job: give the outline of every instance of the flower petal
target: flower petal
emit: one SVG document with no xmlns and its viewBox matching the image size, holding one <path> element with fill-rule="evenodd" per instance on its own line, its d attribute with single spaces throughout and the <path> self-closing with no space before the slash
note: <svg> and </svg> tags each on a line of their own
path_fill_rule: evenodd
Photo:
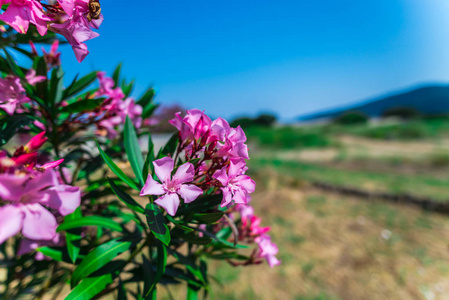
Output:
<svg viewBox="0 0 449 300">
<path fill-rule="evenodd" d="M 199 197 L 203 193 L 202 189 L 194 185 L 188 184 L 183 184 L 179 189 L 179 191 L 178 191 L 181 197 L 183 198 L 185 203 L 189 203 L 193 201 Z"/>
<path fill-rule="evenodd" d="M 229 188 L 225 187 L 221 189 L 223 194 L 223 198 L 221 203 L 221 207 L 224 207 L 231 203 L 232 199 L 232 194 Z"/>
<path fill-rule="evenodd" d="M 15 235 L 19 232 L 23 225 L 24 213 L 20 206 L 12 205 L 7 205 L 0 208 L 0 245 L 7 239 Z"/>
<path fill-rule="evenodd" d="M 72 213 L 80 206 L 81 198 L 80 191 L 79 187 L 72 186 L 68 185 L 59 185 L 48 189 L 44 191 L 48 196 L 45 201 L 41 201 L 40 203 L 52 208 L 58 210 L 60 214 L 64 216 Z"/>
<path fill-rule="evenodd" d="M 161 195 L 165 193 L 162 184 L 161 184 L 157 182 L 149 175 L 144 186 L 143 187 L 140 193 L 140 196 L 151 195 Z"/>
<path fill-rule="evenodd" d="M 49 240 L 55 237 L 57 224 L 55 217 L 47 210 L 39 204 L 32 204 L 24 206 L 25 217 L 23 223 L 23 227 L 22 232 L 24 236 L 30 239 L 41 240 Z"/>
<path fill-rule="evenodd" d="M 155 172 L 157 176 L 162 182 L 166 182 L 167 180 L 171 178 L 171 173 L 173 170 L 174 166 L 174 162 L 172 158 L 168 157 L 164 157 L 153 162 Z"/>
<path fill-rule="evenodd" d="M 23 187 L 24 183 L 28 180 L 29 176 L 21 176 L 13 174 L 0 174 L 0 198 L 7 201 L 19 201 L 22 196 L 25 192 Z"/>
<path fill-rule="evenodd" d="M 180 202 L 179 196 L 175 193 L 169 193 L 153 201 L 157 204 L 165 209 L 169 215 L 174 216 L 175 216 L 177 210 L 179 206 Z"/>
<path fill-rule="evenodd" d="M 213 176 L 213 178 L 217 179 L 223 186 L 227 186 L 228 184 L 228 176 L 226 171 L 226 167 L 225 167 L 221 169 L 216 171 Z"/>
<path fill-rule="evenodd" d="M 173 178 L 178 184 L 181 183 L 191 182 L 193 180 L 195 172 L 193 164 L 189 163 L 184 163 L 183 165 L 179 166 Z"/>
</svg>

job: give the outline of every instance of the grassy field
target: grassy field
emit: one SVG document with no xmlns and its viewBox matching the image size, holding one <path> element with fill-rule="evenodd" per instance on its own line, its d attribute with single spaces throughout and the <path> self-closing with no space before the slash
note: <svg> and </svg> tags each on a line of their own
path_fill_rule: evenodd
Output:
<svg viewBox="0 0 449 300">
<path fill-rule="evenodd" d="M 417 207 L 386 202 L 374 199 L 368 201 L 324 191 L 313 187 L 310 182 L 318 181 L 370 191 L 379 191 L 393 193 L 403 193 L 445 201 L 449 201 L 449 122 L 438 120 L 424 121 L 420 120 L 408 124 L 343 127 L 324 126 L 304 128 L 251 129 L 248 133 L 251 152 L 250 169 L 258 184 L 253 200 L 256 211 L 264 218 L 264 224 L 272 226 L 273 239 L 280 245 L 281 266 L 271 269 L 266 266 L 255 266 L 243 268 L 234 268 L 224 263 L 212 264 L 213 272 L 220 284 L 214 283 L 211 296 L 215 299 L 299 299 L 305 300 L 346 299 L 449 299 L 449 216 L 424 211 Z M 417 127 L 423 134 L 396 137 L 392 132 L 402 132 Z M 373 132 L 382 132 L 390 134 L 378 134 Z"/>
</svg>

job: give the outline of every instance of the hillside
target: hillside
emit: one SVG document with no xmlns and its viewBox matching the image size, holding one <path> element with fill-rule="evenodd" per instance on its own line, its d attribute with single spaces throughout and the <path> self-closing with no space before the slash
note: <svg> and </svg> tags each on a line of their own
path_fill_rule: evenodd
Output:
<svg viewBox="0 0 449 300">
<path fill-rule="evenodd" d="M 426 86 L 387 95 L 361 102 L 348 106 L 340 108 L 328 110 L 306 115 L 298 117 L 298 120 L 305 121 L 329 118 L 333 118 L 341 114 L 346 111 L 353 110 L 360 111 L 371 117 L 378 117 L 386 110 L 397 107 L 411 107 L 426 115 L 432 115 L 444 113 L 449 113 L 449 85 L 433 85 L 431 86 Z"/>
</svg>

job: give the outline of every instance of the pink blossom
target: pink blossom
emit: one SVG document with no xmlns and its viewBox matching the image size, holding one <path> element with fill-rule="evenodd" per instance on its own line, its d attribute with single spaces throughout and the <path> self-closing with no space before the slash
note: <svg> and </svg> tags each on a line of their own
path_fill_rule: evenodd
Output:
<svg viewBox="0 0 449 300">
<path fill-rule="evenodd" d="M 97 73 L 97 77 L 98 79 L 100 84 L 98 92 L 97 91 L 96 96 L 106 96 L 113 99 L 114 100 L 122 100 L 125 96 L 121 88 L 119 87 L 114 88 L 115 83 L 113 79 L 109 77 L 106 76 L 106 72 L 99 72 Z M 116 102 L 110 102 L 112 103 L 110 104 L 114 103 Z"/>
<path fill-rule="evenodd" d="M 47 53 L 43 47 L 42 46 L 42 51 L 44 55 L 44 58 L 47 63 L 50 67 L 62 65 L 61 64 L 60 58 L 61 52 L 58 52 L 59 40 L 56 39 L 52 44 L 50 50 L 51 51 Z"/>
<path fill-rule="evenodd" d="M 47 22 L 51 21 L 51 18 L 50 18 L 44 14 L 42 6 L 39 1 L 35 0 L 11 0 L 10 4 L 7 10 L 1 16 L 0 14 L 0 19 L 12 27 L 20 33 L 25 34 L 28 30 L 30 22 L 35 25 L 41 37 L 47 33 Z"/>
<path fill-rule="evenodd" d="M 46 206 L 56 210 L 62 215 L 66 215 L 72 213 L 80 204 L 80 191 L 78 187 L 59 184 L 56 174 L 53 170 L 49 170 L 42 173 L 32 174 L 0 174 L 0 197 L 3 202 L 10 203 L 0 208 L 0 244 L 10 237 L 14 236 L 21 231 L 23 235 L 27 238 L 35 240 L 50 240 L 54 238 L 56 234 L 57 222 L 55 216 L 43 206 Z"/>
<path fill-rule="evenodd" d="M 255 188 L 255 182 L 248 176 L 243 174 L 246 169 L 245 163 L 243 159 L 231 159 L 229 166 L 229 168 L 225 167 L 219 170 L 214 173 L 213 177 L 219 181 L 223 186 L 221 189 L 223 194 L 223 199 L 221 203 L 221 208 L 231 203 L 232 199 L 236 203 L 243 204 L 247 204 L 248 200 L 248 194 L 254 192 Z"/>
<path fill-rule="evenodd" d="M 29 84 L 33 85 L 33 86 L 38 83 L 42 82 L 46 80 L 46 77 L 44 76 L 36 76 L 36 71 L 33 69 L 31 69 L 27 72 L 26 77 L 25 77 Z"/>
<path fill-rule="evenodd" d="M 118 133 L 115 129 L 118 125 L 122 124 L 122 118 L 118 116 L 114 116 L 103 120 L 97 123 L 98 131 L 97 129 L 97 134 L 104 135 L 105 135 L 110 139 L 114 139 L 118 134 Z"/>
<path fill-rule="evenodd" d="M 181 135 L 181 139 L 190 142 L 193 140 L 198 140 L 201 138 L 207 138 L 206 134 L 209 130 L 211 126 L 212 122 L 211 120 L 204 112 L 197 109 L 191 109 L 193 110 L 188 110 L 186 116 L 182 119 L 180 113 L 176 113 L 175 118 L 169 121 L 169 122 L 179 130 Z M 207 140 L 202 141 L 204 144 Z"/>
<path fill-rule="evenodd" d="M 219 118 L 212 123 L 212 133 L 209 139 L 215 138 L 219 141 L 222 141 L 222 143 L 218 142 L 217 147 L 218 150 L 215 155 L 219 157 L 231 157 L 249 159 L 248 151 L 247 147 L 245 143 L 247 139 L 245 134 L 241 127 L 233 128 L 229 125 L 227 121 L 221 118 Z"/>
<path fill-rule="evenodd" d="M 38 150 L 38 149 L 49 139 L 45 137 L 45 131 L 42 131 L 42 132 L 36 135 L 30 139 L 30 140 L 23 148 L 26 153 L 34 152 Z"/>
<path fill-rule="evenodd" d="M 5 78 L 0 78 L 0 108 L 6 111 L 9 115 L 13 115 L 18 105 L 30 101 L 30 99 L 24 94 L 25 90 L 22 86 L 18 77 L 12 76 L 8 76 Z"/>
<path fill-rule="evenodd" d="M 124 123 L 126 119 L 126 116 L 128 116 L 136 128 L 140 128 L 142 124 L 142 119 L 141 117 L 143 109 L 140 105 L 136 104 L 133 98 L 129 97 L 125 101 L 121 101 L 119 105 L 119 109 L 120 109 L 118 113 L 121 117 L 123 122 Z"/>
<path fill-rule="evenodd" d="M 275 255 L 279 252 L 278 248 L 276 244 L 272 242 L 270 236 L 263 234 L 255 239 L 255 242 L 258 244 L 259 248 L 258 257 L 266 259 L 270 267 L 273 267 L 280 264 L 280 262 L 276 257 Z"/>
<path fill-rule="evenodd" d="M 172 158 L 164 157 L 153 162 L 155 173 L 162 184 L 155 181 L 150 175 L 147 179 L 145 184 L 139 196 L 150 195 L 164 195 L 156 200 L 154 202 L 165 209 L 169 215 L 174 216 L 179 206 L 180 202 L 179 195 L 183 198 L 185 203 L 190 203 L 200 196 L 203 192 L 200 188 L 192 184 L 186 184 L 194 179 L 195 172 L 194 167 L 191 163 L 185 163 L 179 167 L 173 177 L 171 174 L 174 168 L 174 162 Z"/>
<path fill-rule="evenodd" d="M 59 3 L 69 18 L 61 24 L 54 23 L 49 26 L 51 30 L 64 36 L 72 47 L 76 57 L 80 63 L 87 56 L 89 52 L 84 42 L 99 36 L 99 34 L 93 31 L 92 28 L 98 29 L 103 20 L 103 16 L 101 14 L 99 19 L 89 22 L 86 16 L 89 11 L 88 5 L 88 1 L 78 0 L 73 1 L 63 0 L 58 0 Z"/>
</svg>

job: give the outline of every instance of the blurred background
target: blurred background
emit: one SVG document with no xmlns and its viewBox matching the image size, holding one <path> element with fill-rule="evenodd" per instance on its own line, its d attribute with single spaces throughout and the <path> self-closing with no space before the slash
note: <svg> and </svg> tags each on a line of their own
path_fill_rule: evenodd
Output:
<svg viewBox="0 0 449 300">
<path fill-rule="evenodd" d="M 271 225 L 273 239 L 279 246 L 282 265 L 272 269 L 267 266 L 234 268 L 223 263 L 214 265 L 217 282 L 210 293 L 218 299 L 449 299 L 449 2 L 445 0 L 419 0 L 333 1 L 329 0 L 225 1 L 136 0 L 122 5 L 109 1 L 101 2 L 105 20 L 100 31 L 101 37 L 87 43 L 91 52 L 83 64 L 78 64 L 72 54 L 62 56 L 68 76 L 97 69 L 113 71 L 116 63 L 123 62 L 123 74 L 136 81 L 137 93 L 152 83 L 158 90 L 157 101 L 161 104 L 155 121 L 164 121 L 181 109 L 200 108 L 213 117 L 224 117 L 245 129 L 250 149 L 250 172 L 258 184 L 252 203 L 263 219 L 263 225 Z"/>
</svg>

